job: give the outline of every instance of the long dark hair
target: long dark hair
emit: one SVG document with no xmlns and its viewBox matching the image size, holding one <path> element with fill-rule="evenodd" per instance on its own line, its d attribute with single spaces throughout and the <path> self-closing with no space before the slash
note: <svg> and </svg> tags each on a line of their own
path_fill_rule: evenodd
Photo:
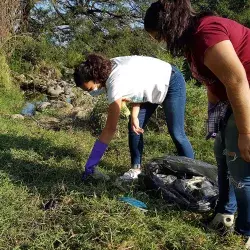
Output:
<svg viewBox="0 0 250 250">
<path fill-rule="evenodd" d="M 144 19 L 144 27 L 147 32 L 156 32 L 157 34 L 156 39 L 161 40 L 165 40 L 167 43 L 167 48 L 171 54 L 175 56 L 184 54 L 188 48 L 188 44 L 190 36 L 194 30 L 198 19 L 204 16 L 211 15 L 215 15 L 215 13 L 211 12 L 198 13 L 193 9 L 191 5 L 190 0 L 159 0 L 156 2 L 152 3 L 146 12 Z"/>
<path fill-rule="evenodd" d="M 104 87 L 107 80 L 112 70 L 112 62 L 108 59 L 102 56 L 102 55 L 95 54 L 91 54 L 87 57 L 86 61 L 83 62 L 75 68 L 74 75 L 74 80 L 76 84 L 76 86 L 81 87 L 83 83 L 93 80 L 92 81 L 99 83 Z"/>
</svg>

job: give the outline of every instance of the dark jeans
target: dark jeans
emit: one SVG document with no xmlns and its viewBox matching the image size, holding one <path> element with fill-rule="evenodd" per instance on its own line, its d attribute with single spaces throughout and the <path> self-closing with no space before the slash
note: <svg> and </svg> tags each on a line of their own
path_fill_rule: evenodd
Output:
<svg viewBox="0 0 250 250">
<path fill-rule="evenodd" d="M 217 136 L 215 142 L 214 148 L 218 169 L 219 198 L 216 211 L 217 213 L 234 214 L 238 209 L 238 215 L 236 221 L 236 230 L 241 234 L 248 236 L 250 236 L 250 163 L 245 161 L 240 157 L 240 153 L 238 147 L 238 132 L 233 113 L 229 119 L 225 128 L 223 128 Z"/>
<path fill-rule="evenodd" d="M 184 128 L 184 118 L 186 99 L 186 84 L 182 74 L 176 67 L 172 67 L 172 71 L 169 88 L 167 94 L 164 101 L 162 105 L 165 114 L 167 126 L 171 137 L 176 147 L 179 156 L 185 156 L 190 158 L 194 158 L 194 155 L 192 147 L 185 133 Z M 129 145 L 131 157 L 131 164 L 134 165 L 141 164 L 143 149 L 144 145 L 143 140 L 143 134 L 138 135 L 132 131 L 131 124 L 130 121 L 128 125 L 129 135 Z M 157 108 L 158 104 L 153 104 L 148 102 L 141 104 L 140 111 L 138 116 L 139 122 L 141 128 L 145 128 L 151 116 Z"/>
</svg>

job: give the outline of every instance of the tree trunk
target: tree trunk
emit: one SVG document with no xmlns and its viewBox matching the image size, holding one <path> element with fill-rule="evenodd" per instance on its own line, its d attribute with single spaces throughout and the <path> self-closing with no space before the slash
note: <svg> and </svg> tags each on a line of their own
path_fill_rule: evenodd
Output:
<svg viewBox="0 0 250 250">
<path fill-rule="evenodd" d="M 2 42 L 9 34 L 13 33 L 15 28 L 15 24 L 18 19 L 18 18 L 20 11 L 20 0 L 1 0 L 0 3 L 0 42 Z"/>
</svg>

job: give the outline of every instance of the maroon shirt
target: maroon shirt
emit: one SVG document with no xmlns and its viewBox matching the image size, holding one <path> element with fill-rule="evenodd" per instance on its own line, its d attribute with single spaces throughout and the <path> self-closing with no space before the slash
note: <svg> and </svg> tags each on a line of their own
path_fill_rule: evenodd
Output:
<svg viewBox="0 0 250 250">
<path fill-rule="evenodd" d="M 198 26 L 195 32 L 192 37 L 191 43 L 192 45 L 190 54 L 188 58 L 193 76 L 199 81 L 206 84 L 210 91 L 221 100 L 228 100 L 225 87 L 220 81 L 204 64 L 204 54 L 207 49 L 222 41 L 226 40 L 230 40 L 238 56 L 246 71 L 247 77 L 250 84 L 250 29 L 232 20 L 216 16 L 208 16 L 200 19 Z"/>
</svg>

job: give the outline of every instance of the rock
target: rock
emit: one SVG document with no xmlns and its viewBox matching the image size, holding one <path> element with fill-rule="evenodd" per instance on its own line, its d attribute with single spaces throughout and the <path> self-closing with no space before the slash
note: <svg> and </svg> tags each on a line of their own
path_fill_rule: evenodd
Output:
<svg viewBox="0 0 250 250">
<path fill-rule="evenodd" d="M 24 116 L 20 114 L 15 114 L 10 117 L 13 119 L 17 119 L 24 120 Z"/>
<path fill-rule="evenodd" d="M 65 95 L 71 95 L 72 93 L 72 88 L 66 85 L 65 87 L 64 85 L 64 91 Z"/>
<path fill-rule="evenodd" d="M 91 111 L 89 110 L 80 110 L 80 112 L 79 110 L 75 116 L 76 119 L 81 120 L 85 120 L 89 119 Z"/>
<path fill-rule="evenodd" d="M 65 102 L 66 104 L 66 108 L 71 110 L 72 108 L 73 110 L 73 105 L 71 103 L 67 102 Z"/>
<path fill-rule="evenodd" d="M 68 83 L 68 82 L 60 80 L 58 83 L 61 87 L 63 87 L 67 88 L 69 84 Z"/>
<path fill-rule="evenodd" d="M 60 120 L 56 118 L 52 117 L 41 117 L 43 118 L 39 119 L 39 123 L 42 127 L 47 129 L 51 129 L 55 131 L 59 131 L 61 129 L 60 126 Z"/>
<path fill-rule="evenodd" d="M 57 81 L 52 79 L 48 79 L 47 82 L 47 86 L 53 86 L 51 87 L 55 86 L 53 87 L 57 86 Z"/>
<path fill-rule="evenodd" d="M 45 110 L 47 108 L 51 106 L 51 103 L 49 102 L 43 102 L 39 104 L 38 104 L 36 108 L 38 112 L 39 110 L 40 112 Z"/>
<path fill-rule="evenodd" d="M 64 91 L 61 87 L 57 85 L 56 87 L 52 87 L 52 86 L 48 88 L 47 93 L 52 96 L 54 97 L 58 97 L 60 94 L 64 93 Z"/>
<path fill-rule="evenodd" d="M 75 95 L 72 91 L 69 96 L 72 100 L 75 96 Z"/>
<path fill-rule="evenodd" d="M 60 109 L 63 108 L 72 109 L 73 107 L 73 105 L 69 103 L 63 101 L 57 100 L 59 101 L 54 100 L 50 102 L 52 103 L 51 104 L 52 108 Z"/>
</svg>

